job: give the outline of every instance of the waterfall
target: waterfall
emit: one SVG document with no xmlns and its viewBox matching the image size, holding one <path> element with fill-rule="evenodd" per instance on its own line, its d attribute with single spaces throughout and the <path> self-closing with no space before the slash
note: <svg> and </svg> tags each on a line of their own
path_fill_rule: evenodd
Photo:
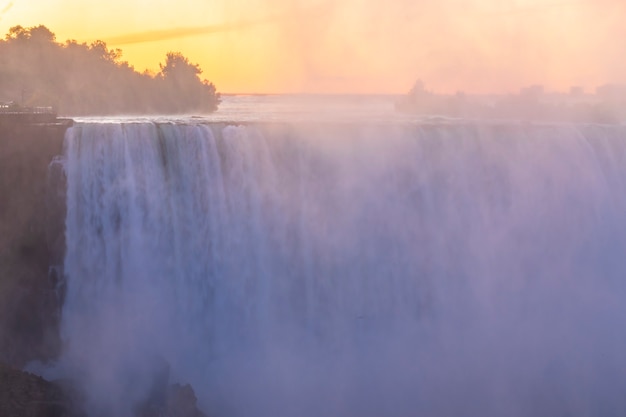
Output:
<svg viewBox="0 0 626 417">
<path fill-rule="evenodd" d="M 61 332 L 67 345 L 62 360 L 85 389 L 91 409 L 123 416 L 149 391 L 156 357 L 168 361 L 174 380 L 193 385 L 202 407 L 214 416 L 447 416 L 616 415 L 626 413 L 626 281 L 626 127 L 585 125 L 327 123 L 226 125 L 228 124 L 142 123 L 77 123 L 66 134 L 67 213 L 65 273 L 68 278 Z"/>
</svg>

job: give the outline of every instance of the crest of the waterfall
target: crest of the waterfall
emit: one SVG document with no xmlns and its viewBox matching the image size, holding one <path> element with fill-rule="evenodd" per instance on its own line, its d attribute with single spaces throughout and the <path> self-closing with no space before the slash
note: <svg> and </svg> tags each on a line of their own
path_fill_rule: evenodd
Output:
<svg viewBox="0 0 626 417">
<path fill-rule="evenodd" d="M 626 269 L 626 131 L 623 127 L 585 126 L 326 124 L 245 126 L 159 123 L 77 123 L 66 136 L 67 205 L 65 270 L 67 290 L 63 312 L 64 366 L 85 388 L 91 409 L 122 416 L 147 397 L 166 361 L 173 381 L 190 382 L 210 415 L 482 415 L 595 414 L 625 406 L 626 345 L 623 273 Z"/>
</svg>

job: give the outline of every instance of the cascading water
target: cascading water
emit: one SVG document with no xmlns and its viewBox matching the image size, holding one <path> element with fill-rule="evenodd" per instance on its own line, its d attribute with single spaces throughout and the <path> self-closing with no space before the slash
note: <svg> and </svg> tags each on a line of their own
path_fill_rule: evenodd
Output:
<svg viewBox="0 0 626 417">
<path fill-rule="evenodd" d="M 67 210 L 67 291 L 63 313 L 64 366 L 84 387 L 93 415 L 124 415 L 150 391 L 155 357 L 167 360 L 174 380 L 192 383 L 204 409 L 214 416 L 436 416 L 623 415 L 626 411 L 626 281 L 626 128 L 617 126 L 550 126 L 443 124 L 351 124 L 247 125 L 148 123 L 78 123 L 66 136 Z"/>
</svg>

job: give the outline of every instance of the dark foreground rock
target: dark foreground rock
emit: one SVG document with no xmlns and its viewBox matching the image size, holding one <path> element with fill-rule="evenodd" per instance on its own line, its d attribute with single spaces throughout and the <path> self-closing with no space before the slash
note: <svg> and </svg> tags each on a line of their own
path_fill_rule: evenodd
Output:
<svg viewBox="0 0 626 417">
<path fill-rule="evenodd" d="M 0 416 L 5 417 L 86 417 L 83 413 L 79 411 L 61 385 L 53 383 L 35 375 L 12 368 L 6 365 L 0 364 Z"/>
<path fill-rule="evenodd" d="M 80 388 L 68 381 L 59 381 L 51 382 L 33 374 L 16 369 L 4 364 L 0 363 L 0 417 L 90 417 L 83 407 L 83 398 L 80 392 Z M 171 384 L 157 397 L 151 397 L 149 401 L 136 409 L 134 417 L 208 417 L 197 406 L 197 400 L 193 388 L 189 385 Z"/>
<path fill-rule="evenodd" d="M 168 387 L 165 399 L 154 399 L 149 403 L 141 407 L 137 412 L 137 417 L 208 417 L 204 413 L 197 408 L 197 399 L 192 387 L 188 384 L 184 385 L 177 384 L 173 384 Z"/>
</svg>

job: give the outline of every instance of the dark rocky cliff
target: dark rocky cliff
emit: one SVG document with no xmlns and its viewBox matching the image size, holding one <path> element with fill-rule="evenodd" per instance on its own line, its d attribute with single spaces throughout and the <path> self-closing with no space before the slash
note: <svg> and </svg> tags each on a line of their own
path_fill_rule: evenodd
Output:
<svg viewBox="0 0 626 417">
<path fill-rule="evenodd" d="M 60 305 L 59 283 L 63 271 L 53 266 L 62 264 L 64 249 L 64 195 L 63 173 L 59 165 L 49 168 L 54 157 L 62 154 L 63 139 L 67 123 L 40 125 L 17 123 L 1 123 L 0 128 L 0 361 L 19 368 L 34 359 L 45 361 L 55 357 L 60 349 L 60 340 L 58 332 Z"/>
</svg>

